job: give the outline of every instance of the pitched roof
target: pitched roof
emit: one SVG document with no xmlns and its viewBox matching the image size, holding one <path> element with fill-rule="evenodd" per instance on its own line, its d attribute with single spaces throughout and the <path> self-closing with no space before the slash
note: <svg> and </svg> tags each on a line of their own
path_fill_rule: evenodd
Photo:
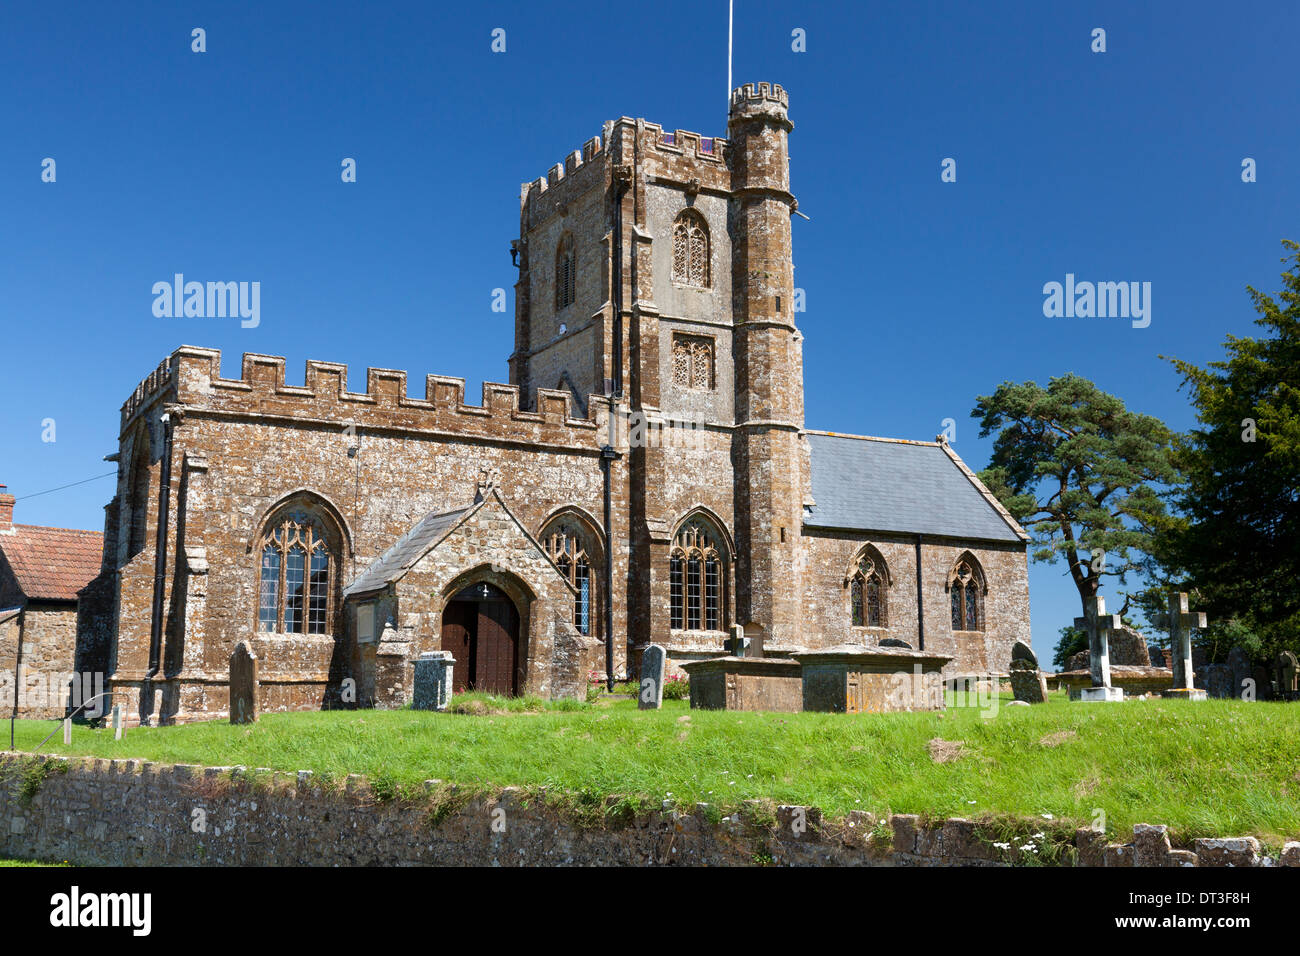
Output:
<svg viewBox="0 0 1300 956">
<path fill-rule="evenodd" d="M 437 543 L 471 508 L 463 508 L 451 511 L 428 514 L 418 522 L 343 590 L 345 596 L 378 590 L 400 577 Z"/>
<path fill-rule="evenodd" d="M 914 533 L 984 540 L 1018 542 L 1026 539 L 1023 531 L 958 457 L 945 444 L 861 437 L 810 431 L 812 496 L 817 504 L 805 512 L 805 526 L 849 530 Z"/>
<path fill-rule="evenodd" d="M 104 536 L 99 532 L 14 524 L 8 532 L 0 533 L 0 550 L 12 571 L 19 589 L 29 600 L 56 600 L 77 601 L 77 592 L 100 573 Z"/>
</svg>

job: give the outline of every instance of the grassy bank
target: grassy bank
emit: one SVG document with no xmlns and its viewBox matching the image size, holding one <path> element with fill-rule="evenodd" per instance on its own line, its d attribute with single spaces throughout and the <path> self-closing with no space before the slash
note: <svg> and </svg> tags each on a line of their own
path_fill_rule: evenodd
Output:
<svg viewBox="0 0 1300 956">
<path fill-rule="evenodd" d="M 499 711 L 490 698 L 457 702 L 472 713 L 393 711 L 320 712 L 264 715 L 257 725 L 236 727 L 221 722 L 129 730 L 121 743 L 107 730 L 76 726 L 69 748 L 55 735 L 44 752 L 286 770 L 309 769 L 333 779 L 353 772 L 367 775 L 389 790 L 435 777 L 472 788 L 543 785 L 592 794 L 638 795 L 685 805 L 708 801 L 726 812 L 753 798 L 820 806 L 832 817 L 854 809 L 974 817 L 997 812 L 1091 825 L 1100 809 L 1112 834 L 1130 834 L 1134 822 L 1167 823 L 1176 842 L 1199 836 L 1255 835 L 1272 844 L 1300 837 L 1300 706 L 1273 703 L 1130 701 L 1117 705 L 1070 703 L 1057 694 L 1048 704 L 1029 708 L 999 707 L 991 719 L 974 707 L 931 713 L 869 715 L 775 714 L 691 711 L 684 701 L 668 701 L 659 712 L 639 712 L 631 699 L 544 707 L 536 703 Z M 30 749 L 56 725 L 45 721 L 19 721 L 17 749 Z"/>
</svg>

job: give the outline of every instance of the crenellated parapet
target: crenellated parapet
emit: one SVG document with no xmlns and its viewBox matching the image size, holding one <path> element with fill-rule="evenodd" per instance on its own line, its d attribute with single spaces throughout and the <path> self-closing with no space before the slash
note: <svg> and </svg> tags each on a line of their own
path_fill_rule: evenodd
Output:
<svg viewBox="0 0 1300 956">
<path fill-rule="evenodd" d="M 525 222 L 542 220 L 594 186 L 604 182 L 606 160 L 601 136 L 595 136 L 585 142 L 581 150 L 575 150 L 568 154 L 563 161 L 552 166 L 546 176 L 521 185 L 520 199 L 522 216 Z"/>
<path fill-rule="evenodd" d="M 128 425 L 140 410 L 150 404 L 163 392 L 173 385 L 172 375 L 174 355 L 165 359 L 138 384 L 121 408 L 120 431 L 125 432 Z"/>
<path fill-rule="evenodd" d="M 221 377 L 221 351 L 187 346 L 176 350 L 170 361 L 176 377 L 176 400 L 189 415 L 237 416 L 248 421 L 290 420 L 364 429 L 423 431 L 491 440 L 598 448 L 604 435 L 601 426 L 608 418 L 604 401 L 593 397 L 588 418 L 574 418 L 570 391 L 536 389 L 535 411 L 521 411 L 518 386 L 484 382 L 480 406 L 465 403 L 465 379 L 431 374 L 426 376 L 424 399 L 408 397 L 406 371 L 368 367 L 365 391 L 350 391 L 347 365 L 308 359 L 302 386 L 287 384 L 284 357 L 245 352 L 239 379 Z"/>
<path fill-rule="evenodd" d="M 730 101 L 730 112 L 733 117 L 751 115 L 767 115 L 787 119 L 789 100 L 788 93 L 778 84 L 760 83 L 745 84 L 732 91 Z"/>
</svg>

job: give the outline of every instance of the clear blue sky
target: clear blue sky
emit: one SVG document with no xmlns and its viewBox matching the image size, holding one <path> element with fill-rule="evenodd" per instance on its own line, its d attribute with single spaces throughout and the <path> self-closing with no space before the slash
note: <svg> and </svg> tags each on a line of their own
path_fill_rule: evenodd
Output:
<svg viewBox="0 0 1300 956">
<path fill-rule="evenodd" d="M 513 315 L 490 312 L 491 289 L 514 283 L 507 246 L 518 230 L 518 189 L 622 114 L 713 135 L 725 135 L 726 2 L 665 0 L 650 7 L 589 2 L 439 6 L 429 3 L 8 3 L 0 9 L 0 278 L 4 315 L 0 362 L 0 479 L 19 497 L 111 470 L 119 408 L 139 379 L 180 343 L 221 348 L 229 375 L 245 350 L 286 356 L 293 382 L 309 357 L 348 363 L 357 382 L 368 365 L 465 376 L 472 396 L 481 380 L 506 381 Z M 811 222 L 794 221 L 796 285 L 806 290 L 807 423 L 812 428 L 931 440 L 948 417 L 957 420 L 955 449 L 979 469 L 990 452 L 968 413 L 997 383 L 1077 372 L 1180 429 L 1193 419 L 1164 353 L 1204 362 L 1220 355 L 1224 334 L 1251 331 L 1246 285 L 1277 289 L 1281 237 L 1300 238 L 1300 111 L 1296 75 L 1300 5 L 1284 2 L 790 4 L 739 0 L 736 13 L 735 82 L 778 81 L 791 92 L 793 188 Z M 261 281 L 261 327 L 243 330 L 235 320 L 154 318 L 150 286 L 179 272 L 197 279 Z M 1042 286 L 1070 272 L 1084 280 L 1152 282 L 1152 323 L 1044 317 Z M 111 478 L 17 503 L 18 521 L 99 529 Z M 1034 646 L 1050 656 L 1058 628 L 1080 612 L 1063 566 L 1031 566 Z M 358 160 L 358 183 L 340 183 L 342 157 Z M 207 29 L 207 53 L 191 53 L 191 28 Z M 1258 183 L 1241 182 L 1242 158 L 1258 161 Z M 957 183 L 939 181 L 943 158 L 957 159 Z M 57 160 L 57 183 L 40 182 L 43 158 Z M 506 53 L 489 51 L 494 27 L 506 29 Z M 1094 27 L 1106 29 L 1107 52 L 1090 52 Z M 791 51 L 793 29 L 806 30 L 807 53 Z M 56 442 L 41 441 L 44 418 L 56 419 Z"/>
</svg>

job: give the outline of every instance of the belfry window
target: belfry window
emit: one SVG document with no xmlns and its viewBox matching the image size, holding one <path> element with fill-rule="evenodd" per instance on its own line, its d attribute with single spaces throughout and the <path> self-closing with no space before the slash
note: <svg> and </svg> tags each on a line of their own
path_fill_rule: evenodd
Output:
<svg viewBox="0 0 1300 956">
<path fill-rule="evenodd" d="M 556 312 L 572 305 L 576 298 L 576 259 L 573 238 L 569 233 L 564 233 L 557 248 L 556 259 L 555 286 Z"/>
<path fill-rule="evenodd" d="M 673 381 L 675 386 L 688 389 L 711 390 L 714 386 L 714 340 L 708 336 L 674 335 L 672 341 Z"/>
<path fill-rule="evenodd" d="M 693 209 L 686 209 L 676 219 L 673 230 L 673 281 L 681 284 L 703 288 L 710 288 L 710 247 L 708 227 L 703 217 Z"/>
<path fill-rule="evenodd" d="M 717 536 L 700 521 L 690 521 L 683 526 L 675 537 L 669 559 L 670 625 L 672 629 L 719 631 L 724 627 L 723 608 L 725 604 L 726 556 Z"/>
<path fill-rule="evenodd" d="M 267 633 L 328 635 L 331 629 L 335 556 L 322 526 L 310 515 L 294 513 L 284 515 L 270 524 L 261 541 L 259 552 L 260 556 L 258 630 Z"/>
</svg>

